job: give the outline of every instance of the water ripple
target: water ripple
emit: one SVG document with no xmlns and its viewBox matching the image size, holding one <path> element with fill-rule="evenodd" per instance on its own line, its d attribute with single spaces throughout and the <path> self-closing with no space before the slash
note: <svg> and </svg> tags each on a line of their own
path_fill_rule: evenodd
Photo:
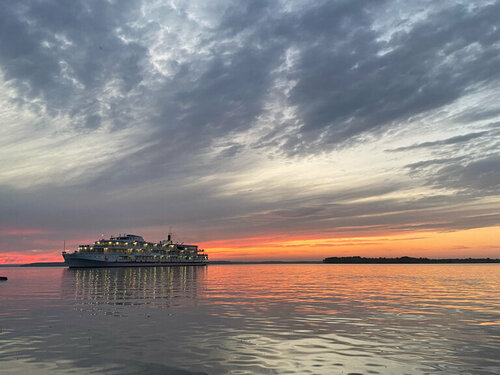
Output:
<svg viewBox="0 0 500 375">
<path fill-rule="evenodd" d="M 500 269 L 498 265 L 225 265 L 204 267 L 97 269 L 5 269 L 9 282 L 0 284 L 0 359 L 3 374 L 32 373 L 86 374 L 91 373 L 130 374 L 140 373 L 207 374 L 427 374 L 435 373 L 480 374 L 500 374 L 500 361 L 496 359 L 500 344 Z"/>
</svg>

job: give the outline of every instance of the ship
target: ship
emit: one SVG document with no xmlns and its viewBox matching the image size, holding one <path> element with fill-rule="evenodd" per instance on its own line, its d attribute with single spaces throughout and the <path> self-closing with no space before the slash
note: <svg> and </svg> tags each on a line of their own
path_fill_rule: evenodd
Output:
<svg viewBox="0 0 500 375">
<path fill-rule="evenodd" d="M 208 256 L 203 249 L 199 249 L 197 245 L 189 245 L 182 243 L 174 243 L 169 233 L 167 240 L 163 240 L 158 243 L 145 241 L 142 236 L 130 234 L 126 234 L 95 241 L 93 245 L 80 245 L 78 249 L 73 252 L 62 251 L 62 255 L 69 268 L 110 267 L 165 266 L 189 265 L 200 266 L 207 265 L 208 261 Z"/>
</svg>

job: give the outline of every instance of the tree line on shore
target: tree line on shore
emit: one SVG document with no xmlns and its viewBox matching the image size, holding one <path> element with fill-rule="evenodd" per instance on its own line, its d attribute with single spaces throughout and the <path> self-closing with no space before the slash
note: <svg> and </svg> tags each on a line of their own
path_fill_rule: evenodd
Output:
<svg viewBox="0 0 500 375">
<path fill-rule="evenodd" d="M 344 264 L 399 264 L 397 263 L 410 264 L 435 263 L 500 263 L 500 259 L 484 258 L 459 258 L 437 259 L 418 257 L 420 258 L 406 256 L 390 258 L 383 257 L 373 258 L 357 256 L 351 256 L 349 257 L 328 257 L 323 260 L 323 263 Z"/>
</svg>

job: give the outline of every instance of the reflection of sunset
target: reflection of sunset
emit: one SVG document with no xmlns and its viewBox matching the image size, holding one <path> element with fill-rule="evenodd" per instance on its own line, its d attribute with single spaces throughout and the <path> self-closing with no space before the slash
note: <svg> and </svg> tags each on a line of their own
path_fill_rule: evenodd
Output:
<svg viewBox="0 0 500 375">
<path fill-rule="evenodd" d="M 52 374 L 76 373 L 139 374 L 145 373 L 186 374 L 262 373 L 317 374 L 341 373 L 331 370 L 340 369 L 345 373 L 418 374 L 442 372 L 447 374 L 470 373 L 498 373 L 497 351 L 500 297 L 498 291 L 500 276 L 497 265 L 377 264 L 373 265 L 301 264 L 269 264 L 247 265 L 236 264 L 201 267 L 83 269 L 45 268 L 10 268 L 2 270 L 10 281 L 0 286 L 0 315 L 2 319 L 2 340 L 0 344 L 1 374 L 38 373 L 41 368 Z M 446 367 L 436 367 L 443 359 L 446 354 Z"/>
<path fill-rule="evenodd" d="M 500 236 L 500 227 L 491 227 L 449 232 L 431 232 L 389 233 L 365 236 L 354 235 L 333 237 L 308 235 L 301 238 L 282 235 L 257 237 L 253 238 L 237 238 L 218 241 L 200 242 L 200 247 L 205 249 L 209 255 L 209 260 L 320 260 L 329 256 L 350 256 L 355 255 L 375 257 L 389 257 L 408 256 L 437 258 L 500 257 L 500 248 L 496 242 Z M 0 254 L 0 263 L 7 264 L 38 262 L 59 262 L 63 260 L 59 252 L 63 249 L 51 250 L 43 250 L 39 249 L 21 253 L 9 252 Z"/>
</svg>

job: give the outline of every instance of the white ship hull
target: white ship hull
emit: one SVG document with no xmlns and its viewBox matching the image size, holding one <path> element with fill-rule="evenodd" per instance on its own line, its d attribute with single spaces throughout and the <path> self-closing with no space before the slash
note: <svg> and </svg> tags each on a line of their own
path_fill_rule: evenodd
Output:
<svg viewBox="0 0 500 375">
<path fill-rule="evenodd" d="M 64 259 L 69 268 L 105 267 L 140 267 L 163 266 L 188 266 L 192 265 L 199 266 L 207 265 L 207 260 L 191 259 L 160 259 L 149 261 L 151 260 L 122 260 L 118 254 L 108 254 L 105 256 L 101 254 L 63 253 Z"/>
</svg>

